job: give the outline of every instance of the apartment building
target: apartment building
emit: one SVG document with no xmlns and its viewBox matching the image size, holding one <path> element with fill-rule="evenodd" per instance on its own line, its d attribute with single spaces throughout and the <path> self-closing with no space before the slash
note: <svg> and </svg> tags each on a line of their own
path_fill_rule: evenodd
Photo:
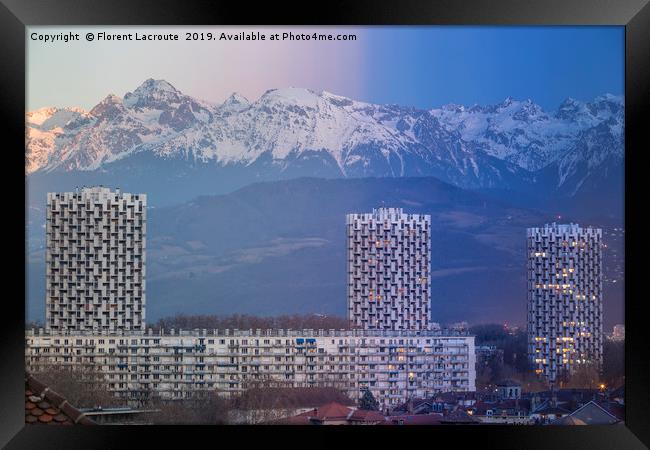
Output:
<svg viewBox="0 0 650 450">
<path fill-rule="evenodd" d="M 600 370 L 602 366 L 602 321 L 603 317 L 602 270 L 602 229 L 581 226 L 577 224 L 558 224 L 552 223 L 539 228 L 527 229 L 528 317 L 528 354 L 537 374 L 552 383 L 557 381 L 558 376 L 571 374 L 577 366 L 587 364 Z"/>
<path fill-rule="evenodd" d="M 347 241 L 347 269 L 348 279 L 347 288 L 348 316 L 351 326 L 368 330 L 428 330 L 430 320 L 430 300 L 431 216 L 418 214 L 405 214 L 401 208 L 380 208 L 364 214 L 350 214 L 346 215 Z"/>
<path fill-rule="evenodd" d="M 59 334 L 30 330 L 26 336 L 26 365 L 31 370 L 45 369 L 52 364 L 91 367 L 101 372 L 115 394 L 136 403 L 156 396 L 167 399 L 193 398 L 214 389 L 221 395 L 228 396 L 256 385 L 289 387 L 330 386 L 341 389 L 357 401 L 363 388 L 368 388 L 383 406 L 397 405 L 412 397 L 423 397 L 442 392 L 475 390 L 475 360 L 474 337 L 461 332 L 418 331 L 316 330 L 205 330 L 104 334 L 78 332 Z"/>
<path fill-rule="evenodd" d="M 146 195 L 125 193 L 102 187 L 95 187 L 62 193 L 48 193 L 46 213 L 46 315 L 45 328 L 53 332 L 143 330 L 145 326 L 146 287 L 145 282 L 146 254 Z"/>
<path fill-rule="evenodd" d="M 347 215 L 350 322 L 357 330 L 199 330 L 158 332 L 145 328 L 145 289 L 146 195 L 121 193 L 101 186 L 64 193 L 47 194 L 47 284 L 45 329 L 26 332 L 26 367 L 33 371 L 45 370 L 55 364 L 102 373 L 114 393 L 135 404 L 156 397 L 167 399 L 194 398 L 213 390 L 224 396 L 240 393 L 252 386 L 265 385 L 292 387 L 329 386 L 340 388 L 356 400 L 367 387 L 384 406 L 397 405 L 413 397 L 425 397 L 438 392 L 475 390 L 475 359 L 474 338 L 461 329 L 442 330 L 430 322 L 430 216 L 403 213 L 401 209 L 382 208 L 371 213 Z"/>
</svg>

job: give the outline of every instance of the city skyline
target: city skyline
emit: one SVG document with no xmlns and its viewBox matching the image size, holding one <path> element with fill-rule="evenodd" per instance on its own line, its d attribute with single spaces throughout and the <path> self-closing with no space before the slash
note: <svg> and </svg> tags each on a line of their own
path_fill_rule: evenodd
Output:
<svg viewBox="0 0 650 450">
<path fill-rule="evenodd" d="M 93 267 L 92 276 L 83 275 L 87 292 L 96 292 L 108 283 L 111 291 L 95 299 L 90 312 L 87 293 L 85 305 L 66 293 L 73 286 L 63 286 L 60 314 L 57 300 L 58 290 L 48 291 L 48 324 L 44 330 L 26 330 L 26 367 L 39 373 L 64 364 L 94 368 L 107 384 L 108 392 L 131 407 L 141 408 L 155 401 L 204 399 L 212 391 L 225 398 L 233 398 L 263 383 L 268 388 L 335 388 L 359 404 L 368 391 L 385 414 L 414 398 L 427 398 L 449 392 L 468 393 L 477 391 L 477 359 L 480 352 L 482 370 L 496 348 L 476 347 L 475 338 L 463 325 L 443 330 L 431 320 L 429 283 L 420 291 L 429 269 L 431 216 L 403 213 L 403 209 L 383 206 L 368 213 L 350 213 L 345 216 L 347 242 L 349 329 L 336 330 L 312 329 L 287 330 L 274 328 L 251 330 L 224 329 L 165 330 L 145 327 L 145 299 L 122 303 L 127 308 L 109 309 L 120 292 L 93 270 L 97 262 L 124 271 L 124 255 L 134 254 L 146 262 L 145 225 L 146 194 L 135 195 L 104 187 L 89 187 L 70 193 L 48 193 L 48 261 L 65 257 L 50 269 L 67 266 L 70 273 L 80 274 L 87 267 Z M 560 374 L 570 376 L 578 363 L 595 362 L 599 374 L 602 366 L 601 230 L 570 224 L 552 224 L 527 229 L 528 304 L 529 308 L 528 345 L 532 367 L 517 375 L 525 378 L 530 371 L 553 386 Z M 521 385 L 508 379 L 496 390 L 501 401 L 521 397 Z M 94 251 L 76 259 L 77 242 L 89 237 L 88 244 L 97 250 L 107 243 L 107 252 Z M 391 297 L 388 310 L 373 306 L 385 296 Z M 133 233 L 138 226 L 143 237 L 130 240 L 119 232 Z M 532 418 L 517 413 L 513 423 L 531 423 Z M 370 268 L 382 259 L 388 271 L 377 266 L 376 275 Z M 379 280 L 376 286 L 360 274 L 365 272 Z M 55 244 L 61 244 L 74 254 L 70 257 Z M 406 296 L 399 295 L 399 286 L 409 288 Z M 134 311 L 142 317 L 130 326 Z M 369 288 L 357 292 L 356 282 Z M 134 229 L 128 229 L 125 219 L 131 221 Z M 111 252 L 123 245 L 119 255 Z M 573 307 L 565 307 L 569 298 Z M 482 421 L 490 422 L 489 413 Z"/>
<path fill-rule="evenodd" d="M 97 367 L 113 394 L 137 406 L 154 398 L 189 399 L 215 389 L 225 396 L 243 392 L 249 385 L 265 380 L 275 385 L 296 387 L 333 386 L 344 391 L 354 400 L 358 400 L 364 390 L 371 390 L 383 407 L 395 406 L 413 396 L 429 396 L 436 392 L 475 390 L 476 379 L 474 337 L 462 331 L 433 329 L 429 323 L 430 298 L 427 291 L 416 301 L 399 301 L 392 312 L 400 321 L 399 325 L 381 320 L 367 324 L 350 319 L 350 328 L 346 330 L 230 330 L 154 331 L 145 327 L 144 264 L 146 257 L 146 194 L 132 194 L 103 187 L 88 187 L 74 193 L 48 193 L 48 268 L 47 323 L 44 330 L 26 332 L 26 365 L 33 371 L 68 362 Z M 420 284 L 423 264 L 428 272 L 430 216 L 402 215 L 401 209 L 375 210 L 372 215 L 348 215 L 345 220 L 356 229 L 359 221 L 370 217 L 391 222 L 393 227 L 404 228 L 405 236 L 396 238 L 396 245 L 406 258 L 402 262 L 408 288 L 413 283 Z M 58 271 L 61 267 L 64 281 L 60 289 Z M 81 297 L 76 295 L 77 285 L 82 289 Z M 418 260 L 423 254 L 426 258 L 425 264 Z"/>
</svg>

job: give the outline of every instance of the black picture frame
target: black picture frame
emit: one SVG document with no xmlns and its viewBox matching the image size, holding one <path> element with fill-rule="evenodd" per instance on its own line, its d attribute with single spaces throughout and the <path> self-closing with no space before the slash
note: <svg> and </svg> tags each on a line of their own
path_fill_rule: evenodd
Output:
<svg viewBox="0 0 650 450">
<path fill-rule="evenodd" d="M 392 437 L 404 445 L 442 445 L 441 437 L 464 448 L 466 444 L 507 448 L 635 449 L 650 446 L 650 389 L 647 381 L 650 370 L 650 349 L 644 307 L 643 270 L 641 242 L 647 234 L 642 203 L 642 157 L 649 147 L 647 125 L 650 96 L 650 7 L 647 0 L 464 0 L 406 0 L 387 2 L 372 0 L 313 2 L 235 2 L 196 0 L 110 0 L 96 1 L 66 0 L 0 0 L 0 53 L 3 63 L 0 72 L 0 116 L 5 166 L 4 175 L 13 174 L 19 179 L 5 188 L 6 199 L 15 201 L 16 213 L 5 213 L 8 241 L 16 244 L 15 254 L 4 248 L 5 266 L 17 272 L 13 278 L 5 274 L 4 283 L 17 289 L 4 289 L 3 303 L 5 314 L 1 329 L 0 388 L 0 443 L 12 449 L 53 448 L 130 448 L 144 438 L 145 448 L 160 443 L 188 445 L 197 438 L 216 445 L 250 445 L 251 438 L 267 444 L 311 446 L 330 438 L 341 446 L 359 437 L 366 447 Z M 19 236 L 25 236 L 25 229 L 18 219 L 21 209 L 25 215 L 25 201 L 20 196 L 25 164 L 19 150 L 24 144 L 26 26 L 45 25 L 266 25 L 625 25 L 626 58 L 625 77 L 625 131 L 626 153 L 625 176 L 626 269 L 625 314 L 627 338 L 625 348 L 626 394 L 626 420 L 624 425 L 579 427 L 433 427 L 313 427 L 308 430 L 280 427 L 249 427 L 160 426 L 142 427 L 24 427 L 24 302 L 26 285 L 11 281 L 19 279 L 18 252 L 26 253 Z"/>
</svg>

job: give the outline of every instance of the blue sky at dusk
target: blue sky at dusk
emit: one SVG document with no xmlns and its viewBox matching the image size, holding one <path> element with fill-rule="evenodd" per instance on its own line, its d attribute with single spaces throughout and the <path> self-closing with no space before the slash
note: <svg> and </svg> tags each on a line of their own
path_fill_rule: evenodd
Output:
<svg viewBox="0 0 650 450">
<path fill-rule="evenodd" d="M 367 96 L 379 103 L 402 103 L 426 108 L 451 103 L 470 105 L 496 103 L 509 96 L 522 99 L 530 98 L 546 109 L 556 108 L 567 96 L 586 101 L 606 92 L 618 95 L 624 94 L 624 31 L 622 27 L 420 27 L 396 29 L 385 28 L 376 35 L 368 52 L 367 66 L 374 67 L 367 80 Z"/>
<path fill-rule="evenodd" d="M 169 27 L 29 27 L 27 37 L 27 94 L 29 110 L 47 106 L 79 106 L 89 109 L 109 93 L 122 96 L 150 77 L 165 79 L 187 94 L 218 103 L 236 91 L 254 101 L 268 89 L 291 86 L 322 90 L 374 103 L 393 103 L 430 108 L 453 102 L 468 105 L 498 103 L 508 96 L 520 99 L 530 98 L 548 110 L 554 109 L 568 96 L 587 101 L 603 93 L 622 95 L 624 91 L 624 27 L 331 27 L 309 28 Z M 183 35 L 185 31 L 236 32 L 240 31 L 357 33 L 358 39 L 354 42 L 165 42 L 95 42 L 45 43 L 29 39 L 31 32 L 49 33 L 74 32 L 100 31 L 123 33 L 141 31 L 165 33 L 172 31 Z"/>
</svg>

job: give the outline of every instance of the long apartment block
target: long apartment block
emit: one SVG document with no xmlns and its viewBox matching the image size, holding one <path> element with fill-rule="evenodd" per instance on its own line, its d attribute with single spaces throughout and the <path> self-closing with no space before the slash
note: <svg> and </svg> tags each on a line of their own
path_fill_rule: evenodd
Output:
<svg viewBox="0 0 650 450">
<path fill-rule="evenodd" d="M 348 279 L 347 288 L 348 316 L 351 326 L 369 330 L 427 330 L 430 323 L 431 216 L 418 214 L 405 214 L 401 208 L 380 208 L 364 214 L 350 214 L 346 215 L 347 239 L 347 269 Z"/>
<path fill-rule="evenodd" d="M 329 386 L 343 389 L 354 401 L 359 398 L 362 388 L 368 388 L 384 406 L 399 404 L 412 397 L 422 397 L 441 392 L 475 390 L 475 360 L 474 337 L 457 331 L 442 332 L 437 331 L 291 330 L 209 330 L 106 334 L 82 333 L 59 334 L 30 330 L 26 336 L 26 365 L 31 371 L 46 370 L 51 365 L 66 365 L 92 368 L 101 372 L 114 393 L 134 403 L 156 397 L 167 399 L 193 398 L 213 390 L 224 396 L 242 392 L 248 387 L 261 385 L 291 387 Z"/>
<path fill-rule="evenodd" d="M 95 330 L 96 331 L 141 330 L 145 328 L 146 220 L 146 195 L 123 193 L 102 187 L 95 187 L 62 193 L 47 193 L 46 232 L 46 329 L 56 332 Z"/>
<path fill-rule="evenodd" d="M 553 224 L 527 229 L 528 273 L 528 348 L 529 358 L 537 374 L 551 382 L 556 382 L 559 375 L 572 373 L 577 366 L 588 364 L 600 370 L 602 366 L 603 293 L 602 288 L 602 229 L 580 226 L 576 224 Z"/>
</svg>

